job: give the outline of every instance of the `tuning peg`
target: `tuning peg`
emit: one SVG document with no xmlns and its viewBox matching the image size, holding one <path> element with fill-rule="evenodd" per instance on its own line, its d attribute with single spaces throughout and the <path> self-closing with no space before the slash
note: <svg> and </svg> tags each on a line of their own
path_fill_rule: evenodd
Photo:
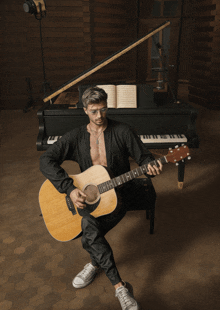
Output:
<svg viewBox="0 0 220 310">
<path fill-rule="evenodd" d="M 183 144 L 181 144 L 181 146 L 186 146 Z"/>
<path fill-rule="evenodd" d="M 173 148 L 169 148 L 169 151 L 173 150 L 171 149 Z"/>
<path fill-rule="evenodd" d="M 184 159 L 181 161 L 184 162 Z"/>
<path fill-rule="evenodd" d="M 191 156 L 186 157 L 188 158 L 189 161 L 191 158 Z"/>
<path fill-rule="evenodd" d="M 180 146 L 176 145 L 175 148 L 178 148 Z"/>
<path fill-rule="evenodd" d="M 180 163 L 176 163 L 176 166 L 180 165 L 178 164 Z"/>
</svg>

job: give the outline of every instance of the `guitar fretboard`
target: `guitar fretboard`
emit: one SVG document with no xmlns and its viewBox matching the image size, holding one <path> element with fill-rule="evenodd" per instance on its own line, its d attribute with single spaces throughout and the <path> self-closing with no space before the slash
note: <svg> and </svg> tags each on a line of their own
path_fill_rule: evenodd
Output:
<svg viewBox="0 0 220 310">
<path fill-rule="evenodd" d="M 142 175 L 148 172 L 148 167 L 147 169 L 148 164 L 157 166 L 158 164 L 157 162 L 158 160 L 163 164 L 167 163 L 166 156 L 164 156 L 147 164 L 145 164 L 141 166 L 126 173 L 107 181 L 102 183 L 98 185 L 98 189 L 100 193 L 101 194 L 110 190 L 125 183 Z"/>
</svg>

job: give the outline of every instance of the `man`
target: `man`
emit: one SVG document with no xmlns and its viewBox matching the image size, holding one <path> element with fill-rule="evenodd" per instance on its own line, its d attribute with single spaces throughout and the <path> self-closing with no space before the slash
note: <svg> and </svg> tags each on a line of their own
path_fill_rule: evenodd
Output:
<svg viewBox="0 0 220 310">
<path fill-rule="evenodd" d="M 54 144 L 41 156 L 40 163 L 41 171 L 53 184 L 59 192 L 68 194 L 76 207 L 81 209 L 85 208 L 86 195 L 79 189 L 75 187 L 72 180 L 61 166 L 64 160 L 72 160 L 78 163 L 82 172 L 94 165 L 101 165 L 109 168 L 113 173 L 115 177 L 130 171 L 129 157 L 134 158 L 139 165 L 147 164 L 148 164 L 148 176 L 153 176 L 162 172 L 162 164 L 158 161 L 158 167 L 149 165 L 148 163 L 154 159 L 151 153 L 146 149 L 141 141 L 138 137 L 128 125 L 111 120 L 107 118 L 107 95 L 103 89 L 96 87 L 91 87 L 86 90 L 82 96 L 82 100 L 85 112 L 89 118 L 89 124 L 73 130 L 66 134 Z M 116 294 L 123 310 L 135 310 L 140 309 L 132 294 L 128 289 L 129 285 L 122 281 L 115 263 L 112 250 L 109 244 L 104 237 L 107 232 L 117 225 L 124 216 L 126 212 L 126 204 L 134 193 L 132 193 L 132 182 L 130 181 L 117 190 L 122 202 L 111 214 L 96 218 L 89 214 L 82 217 L 82 244 L 84 249 L 90 254 L 91 262 L 87 264 L 81 272 L 77 274 L 72 283 L 75 288 L 82 288 L 90 284 L 94 279 L 99 269 L 103 269 L 116 291 Z"/>
</svg>

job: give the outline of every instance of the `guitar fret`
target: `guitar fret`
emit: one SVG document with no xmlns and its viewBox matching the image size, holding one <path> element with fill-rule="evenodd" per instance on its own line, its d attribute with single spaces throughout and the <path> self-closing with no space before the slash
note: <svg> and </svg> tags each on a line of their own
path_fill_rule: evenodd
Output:
<svg viewBox="0 0 220 310">
<path fill-rule="evenodd" d="M 126 172 L 125 174 L 123 174 L 124 183 L 126 183 L 128 181 Z"/>
<path fill-rule="evenodd" d="M 133 175 L 133 178 L 135 178 L 135 174 L 133 169 L 132 171 Z"/>
<path fill-rule="evenodd" d="M 108 191 L 110 188 L 110 184 L 108 180 L 106 183 L 106 184 Z"/>
<path fill-rule="evenodd" d="M 157 166 L 158 165 L 155 159 L 153 162 L 153 165 Z"/>
<path fill-rule="evenodd" d="M 165 155 L 164 157 L 163 155 L 163 157 L 158 160 L 160 160 L 162 164 L 164 164 L 168 163 L 168 162 Z"/>
<path fill-rule="evenodd" d="M 120 177 L 118 177 L 116 178 L 117 184 L 118 185 L 120 185 L 121 184 Z"/>
<path fill-rule="evenodd" d="M 141 167 L 143 167 L 143 171 L 144 169 L 146 174 L 148 170 L 146 164 Z"/>
<path fill-rule="evenodd" d="M 107 190 L 109 190 L 109 183 L 107 181 L 106 184 Z"/>
<path fill-rule="evenodd" d="M 112 183 L 112 179 L 111 181 L 110 179 L 109 184 L 110 189 L 112 189 L 114 187 Z"/>
<path fill-rule="evenodd" d="M 140 175 L 143 175 L 143 171 L 141 167 L 139 167 Z"/>
<path fill-rule="evenodd" d="M 100 194 L 102 194 L 101 185 L 100 183 L 98 186 L 97 184 L 98 189 Z"/>
<path fill-rule="evenodd" d="M 116 180 L 115 182 L 115 178 L 113 179 L 112 180 L 113 186 L 116 187 L 117 185 Z"/>
<path fill-rule="evenodd" d="M 114 187 L 112 183 L 112 180 L 110 180 L 109 182 L 108 180 L 109 186 L 109 188 L 112 189 Z"/>
<path fill-rule="evenodd" d="M 105 192 L 105 181 L 102 185 L 103 192 Z"/>
<path fill-rule="evenodd" d="M 138 166 L 137 171 L 138 176 L 142 175 L 141 174 L 141 171 L 139 167 Z"/>
<path fill-rule="evenodd" d="M 124 180 L 124 174 L 121 175 L 122 183 L 125 183 L 126 180 Z"/>
</svg>

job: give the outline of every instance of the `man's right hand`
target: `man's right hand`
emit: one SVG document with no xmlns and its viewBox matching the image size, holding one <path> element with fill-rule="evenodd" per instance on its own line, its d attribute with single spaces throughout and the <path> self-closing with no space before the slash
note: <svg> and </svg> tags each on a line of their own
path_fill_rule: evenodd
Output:
<svg viewBox="0 0 220 310">
<path fill-rule="evenodd" d="M 87 205 L 84 203 L 86 199 L 86 195 L 80 190 L 78 188 L 74 189 L 70 194 L 70 197 L 72 201 L 78 208 L 82 209 Z"/>
</svg>

